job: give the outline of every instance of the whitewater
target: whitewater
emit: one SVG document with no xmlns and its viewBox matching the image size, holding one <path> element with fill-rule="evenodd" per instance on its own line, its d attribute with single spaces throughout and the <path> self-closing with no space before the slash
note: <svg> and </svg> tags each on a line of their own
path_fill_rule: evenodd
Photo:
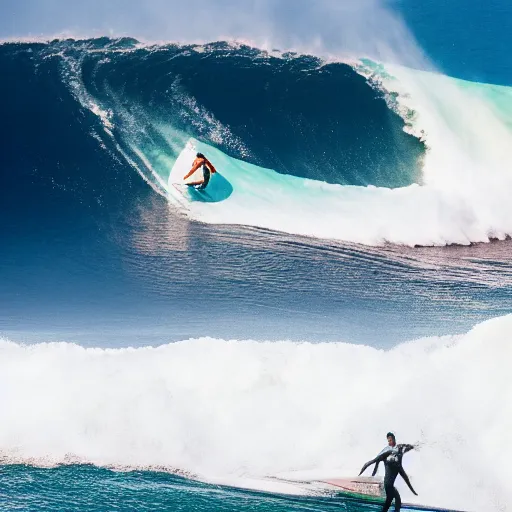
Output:
<svg viewBox="0 0 512 512">
<path fill-rule="evenodd" d="M 399 441 L 419 443 L 419 449 L 406 458 L 407 470 L 423 504 L 469 510 L 504 510 L 512 500 L 507 469 L 512 452 L 506 440 L 512 426 L 512 413 L 508 398 L 512 392 L 508 363 L 512 355 L 510 336 L 512 315 L 477 324 L 468 334 L 416 340 L 386 351 L 343 343 L 256 342 L 248 340 L 192 339 L 157 347 L 118 349 L 85 348 L 67 343 L 18 344 L 4 339 L 0 344 L 0 406 L 3 414 L 0 441 L 3 462 L 43 465 L 80 462 L 119 468 L 163 468 L 190 474 L 201 480 L 275 490 L 275 483 L 267 482 L 265 477 L 308 478 L 356 474 L 362 464 L 383 448 L 385 430 L 395 428 Z"/>
</svg>

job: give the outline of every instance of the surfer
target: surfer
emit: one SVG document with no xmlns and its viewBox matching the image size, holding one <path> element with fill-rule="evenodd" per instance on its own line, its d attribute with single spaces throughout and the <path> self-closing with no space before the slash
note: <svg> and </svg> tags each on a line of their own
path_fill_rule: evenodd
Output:
<svg viewBox="0 0 512 512">
<path fill-rule="evenodd" d="M 207 158 L 201 153 L 197 153 L 191 169 L 184 177 L 183 180 L 185 180 L 191 176 L 202 166 L 203 174 L 203 178 L 193 182 L 186 183 L 187 186 L 193 186 L 200 190 L 205 189 L 209 182 L 212 174 L 216 172 L 215 168 Z"/>
<path fill-rule="evenodd" d="M 394 498 L 395 501 L 395 511 L 399 512 L 401 507 L 401 498 L 394 484 L 396 477 L 400 474 L 412 492 L 417 495 L 410 482 L 409 479 L 402 466 L 402 459 L 404 454 L 415 447 L 409 444 L 396 444 L 395 435 L 391 432 L 387 433 L 388 446 L 383 449 L 376 458 L 366 463 L 361 470 L 360 475 L 371 465 L 375 463 L 375 467 L 372 476 L 375 476 L 380 462 L 383 461 L 385 465 L 385 469 L 384 486 L 386 494 L 386 499 L 381 512 L 387 512 L 389 509 Z"/>
</svg>

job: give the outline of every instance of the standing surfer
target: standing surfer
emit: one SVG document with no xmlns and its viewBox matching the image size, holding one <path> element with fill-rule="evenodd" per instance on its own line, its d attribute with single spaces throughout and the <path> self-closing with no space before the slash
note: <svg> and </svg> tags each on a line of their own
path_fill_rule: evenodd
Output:
<svg viewBox="0 0 512 512">
<path fill-rule="evenodd" d="M 391 432 L 387 433 L 388 446 L 381 451 L 377 457 L 365 464 L 361 470 L 360 475 L 366 470 L 369 465 L 376 464 L 372 476 L 377 473 L 379 463 L 383 461 L 385 465 L 385 469 L 384 486 L 386 494 L 386 499 L 381 512 L 387 512 L 389 509 L 394 498 L 395 501 L 395 511 L 400 512 L 401 504 L 401 498 L 394 484 L 396 477 L 400 474 L 412 492 L 417 495 L 410 482 L 409 479 L 402 466 L 402 459 L 404 454 L 410 450 L 414 449 L 414 445 L 404 444 L 396 444 L 395 435 Z"/>
<path fill-rule="evenodd" d="M 203 179 L 198 180 L 193 182 L 186 183 L 186 185 L 195 187 L 199 190 L 205 189 L 209 182 L 212 174 L 216 172 L 215 168 L 207 158 L 201 153 L 197 153 L 191 169 L 184 177 L 183 180 L 187 179 L 191 176 L 202 166 L 203 174 Z"/>
</svg>

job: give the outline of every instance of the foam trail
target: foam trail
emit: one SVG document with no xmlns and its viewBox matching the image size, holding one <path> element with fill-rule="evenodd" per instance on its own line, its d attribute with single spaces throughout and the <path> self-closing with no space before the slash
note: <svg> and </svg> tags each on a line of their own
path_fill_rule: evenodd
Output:
<svg viewBox="0 0 512 512">
<path fill-rule="evenodd" d="M 202 151 L 210 158 L 233 187 L 233 192 L 227 200 L 213 204 L 199 201 L 190 201 L 186 206 L 186 211 L 191 218 L 209 223 L 238 224 L 261 227 L 295 234 L 377 245 L 386 241 L 407 245 L 442 245 L 450 243 L 466 244 L 477 241 L 488 241 L 492 230 L 492 235 L 501 238 L 510 231 L 504 224 L 500 229 L 487 225 L 478 218 L 478 213 L 463 197 L 433 187 L 415 185 L 397 189 L 337 185 L 285 175 L 231 158 L 214 148 L 192 140 L 178 158 L 169 178 L 170 185 L 180 180 L 190 167 L 196 150 Z M 512 216 L 511 207 L 507 201 L 502 206 L 503 219 L 509 212 Z M 170 197 L 175 196 L 173 186 L 169 186 Z"/>
<path fill-rule="evenodd" d="M 385 351 L 350 344 L 266 343 L 197 339 L 152 348 L 130 349 L 85 349 L 77 345 L 58 343 L 25 346 L 6 341 L 0 342 L 0 409 L 2 413 L 0 444 L 3 455 L 13 460 L 49 463 L 77 459 L 107 465 L 132 466 L 152 465 L 178 468 L 227 482 L 300 471 L 313 475 L 351 475 L 382 447 L 384 432 L 395 428 L 401 442 L 421 441 L 421 451 L 408 454 L 406 464 L 423 503 L 470 510 L 505 510 L 512 502 L 512 495 L 508 479 L 508 466 L 512 451 L 506 440 L 512 426 L 512 412 L 509 406 L 512 389 L 508 362 L 512 356 L 512 346 L 508 341 L 512 326 L 512 314 L 479 324 L 466 335 L 419 340 Z"/>
</svg>

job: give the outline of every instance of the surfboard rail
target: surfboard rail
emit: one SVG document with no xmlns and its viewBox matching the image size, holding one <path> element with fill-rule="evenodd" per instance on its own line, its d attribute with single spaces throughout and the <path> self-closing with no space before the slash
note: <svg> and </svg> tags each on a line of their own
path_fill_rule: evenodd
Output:
<svg viewBox="0 0 512 512">
<path fill-rule="evenodd" d="M 330 478 L 319 480 L 320 483 L 326 484 L 347 493 L 353 494 L 358 497 L 381 498 L 385 496 L 383 483 L 382 479 L 374 477 L 358 477 L 356 478 Z"/>
</svg>

